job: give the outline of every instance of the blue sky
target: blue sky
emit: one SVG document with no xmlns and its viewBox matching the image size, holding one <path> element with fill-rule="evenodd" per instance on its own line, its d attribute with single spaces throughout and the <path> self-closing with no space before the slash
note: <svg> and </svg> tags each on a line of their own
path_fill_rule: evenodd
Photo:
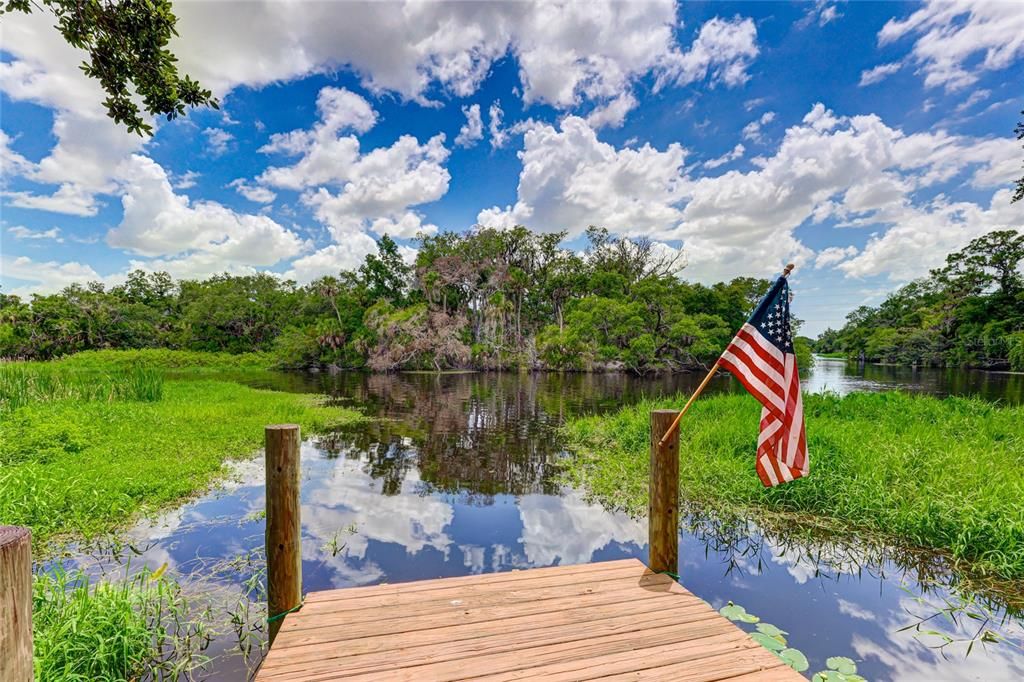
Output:
<svg viewBox="0 0 1024 682">
<path fill-rule="evenodd" d="M 568 231 L 567 246 L 577 247 L 588 224 L 604 225 L 619 236 L 652 238 L 665 250 L 682 250 L 688 263 L 682 277 L 707 283 L 740 275 L 768 276 L 794 260 L 795 311 L 813 334 L 941 262 L 944 254 L 989 231 L 1021 226 L 1024 206 L 1008 202 L 1024 156 L 1011 134 L 1021 108 L 1024 14 L 1015 3 L 454 3 L 177 3 L 179 37 L 173 45 L 185 71 L 216 91 L 224 106 L 158 125 L 153 139 L 133 137 L 104 118 L 98 87 L 76 71 L 81 56 L 63 43 L 45 14 L 5 16 L 0 69 L 0 153 L 3 159 L 0 286 L 19 295 L 53 291 L 76 281 L 118 282 L 131 269 L 166 270 L 181 278 L 269 270 L 303 282 L 359 264 L 382 233 L 394 235 L 412 257 L 416 233 L 523 224 L 537 231 Z"/>
</svg>

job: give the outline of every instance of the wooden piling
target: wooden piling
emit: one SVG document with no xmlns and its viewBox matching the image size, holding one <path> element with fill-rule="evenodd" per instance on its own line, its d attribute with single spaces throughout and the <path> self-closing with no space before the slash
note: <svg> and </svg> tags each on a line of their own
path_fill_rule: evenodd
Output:
<svg viewBox="0 0 1024 682">
<path fill-rule="evenodd" d="M 679 485 L 679 433 L 675 431 L 662 443 L 662 439 L 669 431 L 677 415 L 675 410 L 653 410 L 651 414 L 649 508 L 649 568 L 656 572 L 668 571 L 676 573 L 678 569 Z"/>
<path fill-rule="evenodd" d="M 31 682 L 33 677 L 31 533 L 29 529 L 15 526 L 0 526 L 0 680 L 7 682 Z"/>
<path fill-rule="evenodd" d="M 300 428 L 294 424 L 268 425 L 265 429 L 266 474 L 266 548 L 269 633 L 270 643 L 274 641 L 286 613 L 300 605 L 302 596 L 301 559 L 300 468 Z"/>
</svg>

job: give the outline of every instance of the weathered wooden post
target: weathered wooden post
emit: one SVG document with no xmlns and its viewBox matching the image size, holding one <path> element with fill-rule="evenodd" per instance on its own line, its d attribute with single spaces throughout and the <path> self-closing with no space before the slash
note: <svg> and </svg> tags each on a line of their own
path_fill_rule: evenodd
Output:
<svg viewBox="0 0 1024 682">
<path fill-rule="evenodd" d="M 268 425 L 265 429 L 266 474 L 266 543 L 269 637 L 272 644 L 281 626 L 284 614 L 300 605 L 302 597 L 301 555 L 300 470 L 300 428 L 294 424 Z"/>
<path fill-rule="evenodd" d="M 7 682 L 31 682 L 33 678 L 32 592 L 31 532 L 27 528 L 12 526 L 0 526 L 0 680 Z"/>
<path fill-rule="evenodd" d="M 664 443 L 660 442 L 673 423 L 678 412 L 674 410 L 653 410 L 651 414 L 649 513 L 649 568 L 656 572 L 668 571 L 676 573 L 678 569 L 679 483 L 679 435 L 676 429 Z"/>
</svg>

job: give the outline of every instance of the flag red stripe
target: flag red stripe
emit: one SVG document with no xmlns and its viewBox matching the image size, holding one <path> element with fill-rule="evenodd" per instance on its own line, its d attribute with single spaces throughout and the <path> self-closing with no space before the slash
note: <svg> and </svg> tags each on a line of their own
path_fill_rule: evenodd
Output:
<svg viewBox="0 0 1024 682">
<path fill-rule="evenodd" d="M 805 476 L 809 470 L 799 377 L 794 353 L 784 353 L 751 324 L 745 324 L 720 357 L 720 365 L 732 373 L 763 406 L 755 459 L 755 471 L 764 485 L 770 487 Z"/>
<path fill-rule="evenodd" d="M 770 375 L 764 371 L 763 367 L 751 361 L 750 357 L 737 346 L 731 346 L 724 352 L 722 357 L 746 374 L 751 381 L 762 386 L 761 393 L 767 396 L 770 391 L 774 397 L 769 397 L 780 412 L 785 409 L 785 402 L 786 396 L 781 383 L 777 381 Z"/>
<path fill-rule="evenodd" d="M 779 404 L 781 399 L 773 392 L 768 392 L 763 384 L 747 373 L 748 367 L 744 365 L 736 365 L 724 354 L 720 360 L 721 366 L 731 372 L 761 404 L 774 413 L 781 415 L 783 409 Z"/>
<path fill-rule="evenodd" d="M 758 353 L 759 357 L 772 367 L 781 377 L 784 372 L 784 358 L 780 356 L 778 349 L 768 341 L 755 329 L 751 327 L 748 329 L 749 325 L 745 325 L 737 334 L 737 338 L 741 338 L 753 346 Z"/>
</svg>

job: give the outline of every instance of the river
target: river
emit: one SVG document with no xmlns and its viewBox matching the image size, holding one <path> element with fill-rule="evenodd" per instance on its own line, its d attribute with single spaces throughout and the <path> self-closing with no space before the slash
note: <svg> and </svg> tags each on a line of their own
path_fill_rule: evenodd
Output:
<svg viewBox="0 0 1024 682">
<path fill-rule="evenodd" d="M 558 465 L 565 454 L 557 427 L 570 415 L 607 411 L 637 400 L 691 390 L 702 376 L 682 375 L 644 378 L 627 375 L 493 374 L 280 374 L 245 380 L 260 387 L 324 393 L 377 419 L 330 435 L 306 440 L 302 447 L 303 578 L 305 591 L 633 557 L 646 559 L 646 521 L 605 509 L 557 482 Z M 790 633 L 789 642 L 808 656 L 812 672 L 822 669 L 829 656 L 853 657 L 867 680 L 1024 680 L 1024 652 L 1010 643 L 976 647 L 965 657 L 966 644 L 953 643 L 942 650 L 928 647 L 938 641 L 904 628 L 963 598 L 950 584 L 954 579 L 926 559 L 865 551 L 830 543 L 801 544 L 751 527 L 727 534 L 693 519 L 696 529 L 681 532 L 680 571 L 684 586 L 718 608 L 731 600 Z M 235 596 L 258 564 L 241 559 L 263 547 L 263 476 L 261 458 L 239 464 L 231 481 L 202 498 L 131 530 L 130 537 L 141 552 L 133 564 L 167 565 L 176 576 L 195 575 L 195 589 L 214 587 Z M 1024 375 L 852 365 L 821 358 L 803 382 L 805 391 L 909 390 L 939 395 L 968 395 L 1010 403 L 1024 402 Z M 236 637 L 227 631 L 209 649 L 216 656 L 205 679 L 242 680 L 259 659 L 257 649 L 241 656 Z M 1024 630 L 997 599 L 991 606 L 999 630 L 1018 645 L 1024 644 Z M 934 617 L 925 624 L 956 639 L 973 635 L 979 625 L 955 612 L 964 628 Z M 710 391 L 739 391 L 736 381 L 724 375 L 711 381 Z"/>
</svg>

